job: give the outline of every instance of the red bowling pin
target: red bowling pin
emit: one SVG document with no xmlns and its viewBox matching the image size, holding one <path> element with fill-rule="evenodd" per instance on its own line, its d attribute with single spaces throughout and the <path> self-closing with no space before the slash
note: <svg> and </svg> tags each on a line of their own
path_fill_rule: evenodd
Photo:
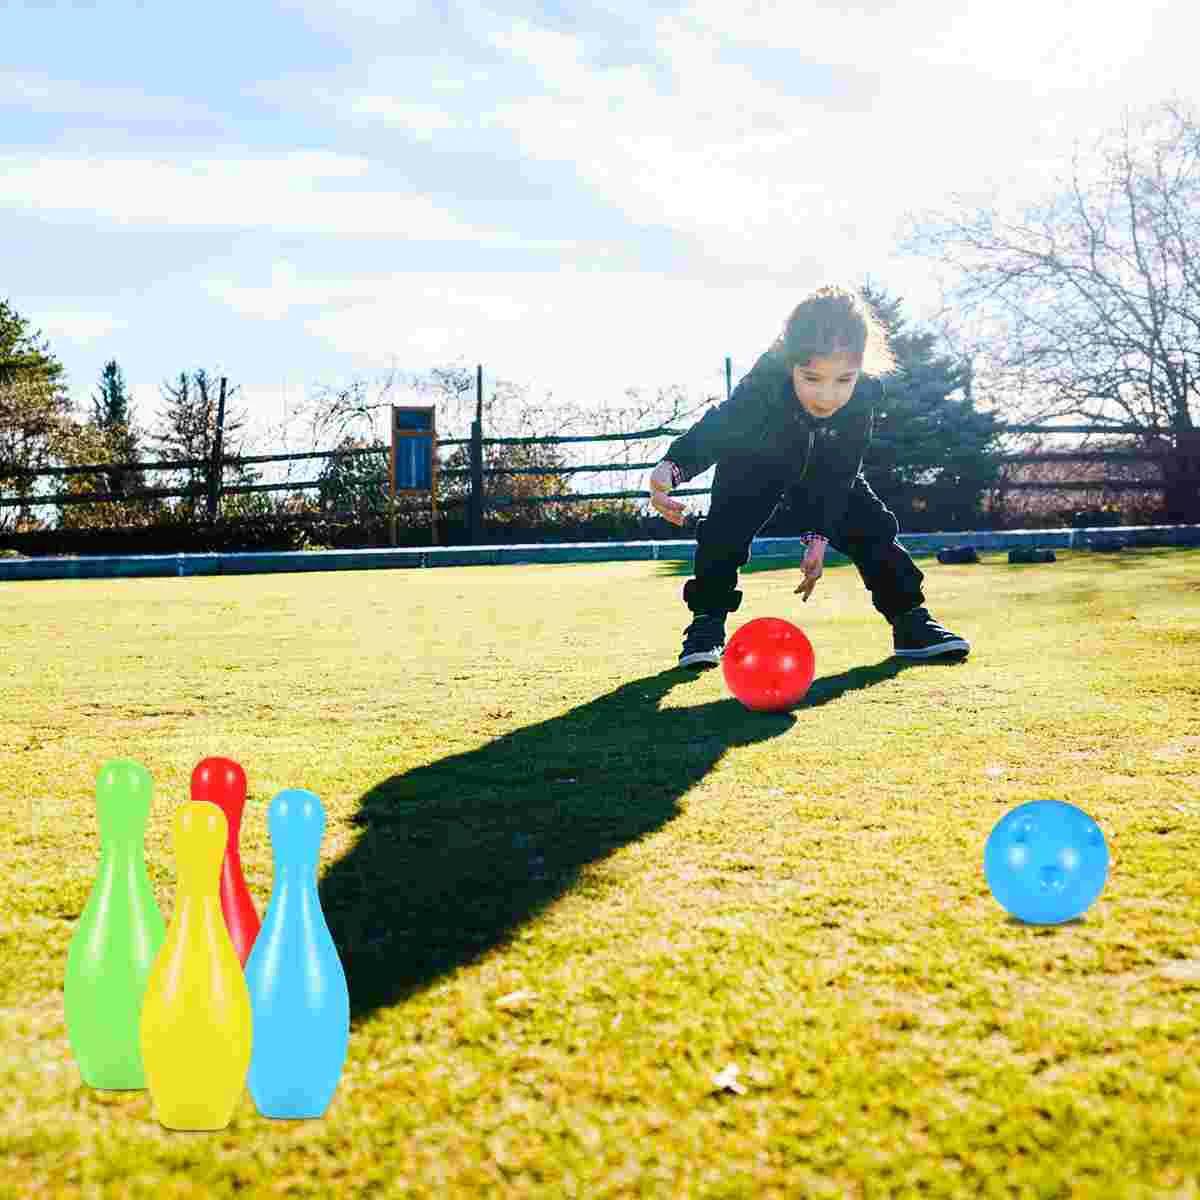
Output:
<svg viewBox="0 0 1200 1200">
<path fill-rule="evenodd" d="M 220 901 L 225 922 L 240 963 L 244 967 L 260 928 L 260 921 L 244 878 L 239 851 L 240 830 L 247 789 L 246 773 L 236 761 L 221 757 L 208 757 L 196 765 L 191 778 L 191 797 L 193 801 L 206 801 L 216 804 L 225 814 L 227 825 L 227 838 L 220 878 Z"/>
</svg>

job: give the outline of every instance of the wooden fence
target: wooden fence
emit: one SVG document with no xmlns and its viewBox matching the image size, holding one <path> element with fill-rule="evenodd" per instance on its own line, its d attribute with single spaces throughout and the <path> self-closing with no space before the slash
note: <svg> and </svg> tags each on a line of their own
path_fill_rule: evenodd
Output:
<svg viewBox="0 0 1200 1200">
<path fill-rule="evenodd" d="M 205 483 L 183 488 L 147 488 L 123 492 L 57 492 L 47 495 L 0 496 L 0 508 L 88 504 L 174 498 L 206 498 L 208 519 L 216 517 L 221 496 L 262 492 L 301 492 L 322 487 L 324 480 L 225 486 L 223 479 L 225 468 L 279 462 L 377 456 L 386 470 L 389 447 L 225 457 L 222 452 L 225 382 L 222 378 L 217 432 L 211 457 L 203 460 L 172 460 L 143 463 L 103 463 L 77 466 L 11 470 L 6 478 L 31 480 L 86 475 L 110 476 L 122 472 L 204 471 Z M 470 446 L 470 467 L 438 470 L 439 477 L 470 477 L 471 484 L 466 496 L 447 503 L 469 505 L 472 531 L 478 535 L 484 509 L 552 503 L 580 503 L 601 500 L 646 498 L 645 488 L 629 491 L 574 493 L 520 497 L 482 494 L 484 475 L 559 475 L 652 469 L 659 461 L 571 466 L 484 469 L 482 449 L 487 445 L 547 445 L 647 440 L 679 436 L 684 430 L 662 427 L 628 433 L 569 436 L 486 438 L 482 436 L 482 365 L 477 370 L 478 407 L 470 438 L 438 439 L 438 446 Z M 1055 481 L 1004 480 L 999 490 L 1083 491 L 1100 488 L 1115 491 L 1161 491 L 1169 485 L 1200 485 L 1200 446 L 1193 447 L 1198 432 L 1162 430 L 1159 436 L 1174 436 L 1181 442 L 1179 451 L 1064 451 L 1002 455 L 999 462 L 1019 464 L 1043 462 L 1067 463 L 1149 461 L 1174 462 L 1181 470 L 1155 478 L 1124 480 L 1102 479 Z M 1000 433 L 1085 434 L 1146 434 L 1144 427 L 1118 425 L 1062 425 L 997 425 Z M 676 488 L 674 496 L 710 494 L 711 488 Z M 731 359 L 725 357 L 726 397 L 732 392 Z M 891 443 L 878 435 L 872 444 L 887 447 Z"/>
<path fill-rule="evenodd" d="M 157 498 L 202 497 L 273 491 L 302 491 L 321 487 L 323 480 L 226 486 L 216 474 L 214 460 L 177 459 L 154 462 L 110 462 L 76 466 L 10 470 L 5 478 L 48 478 L 87 475 L 111 475 L 123 472 L 164 472 L 203 468 L 207 482 L 182 489 L 147 488 L 123 493 L 102 492 L 66 493 L 0 498 L 1 507 L 83 504 Z M 684 431 L 664 427 L 625 434 L 537 437 L 439 439 L 437 446 L 558 444 L 648 439 L 681 435 Z M 1174 460 L 1179 454 L 1172 452 L 1065 451 L 997 456 L 997 461 L 1008 463 L 1062 462 L 1066 463 Z M 386 465 L 388 446 L 351 449 L 220 457 L 220 469 L 276 462 L 376 456 Z M 1005 481 L 1006 489 L 1078 490 L 1102 487 L 1117 490 L 1163 489 L 1166 481 L 1161 477 L 1126 480 Z M 646 462 L 568 466 L 485 469 L 483 475 L 558 475 L 654 469 L 660 459 Z M 488 504 L 534 504 L 550 502 L 576 502 L 646 496 L 645 487 L 634 491 L 571 493 L 523 498 L 495 496 Z M 996 427 L 1003 433 L 1081 434 L 1086 433 L 1124 434 L 1145 433 L 1137 426 L 1076 426 L 1012 425 Z M 464 477 L 472 475 L 470 467 L 458 469 L 439 468 L 439 476 Z M 707 494 L 711 489 L 681 489 L 672 495 Z M 889 440 L 875 436 L 872 445 L 889 446 Z M 1200 483 L 1200 476 L 1189 474 L 1178 477 Z"/>
</svg>

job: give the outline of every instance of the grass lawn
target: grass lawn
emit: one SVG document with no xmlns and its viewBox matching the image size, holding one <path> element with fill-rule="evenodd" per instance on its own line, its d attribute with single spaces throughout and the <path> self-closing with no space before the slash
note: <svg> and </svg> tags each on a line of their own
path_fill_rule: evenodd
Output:
<svg viewBox="0 0 1200 1200">
<path fill-rule="evenodd" d="M 433 1197 L 1178 1197 L 1200 1195 L 1200 831 L 1200 550 L 1162 548 L 1108 555 L 1062 552 L 1054 565 L 1009 566 L 1001 553 L 958 567 L 920 558 L 931 613 L 974 645 L 965 663 L 901 664 L 853 565 L 829 565 L 807 605 L 792 594 L 799 570 L 752 562 L 729 633 L 754 616 L 785 616 L 804 627 L 817 649 L 817 682 L 790 714 L 751 714 L 726 693 L 722 673 L 677 670 L 688 564 L 655 562 L 0 584 L 0 950 L 0 1032 L 7 1117 L 0 1126 L 0 1197 L 390 1196 Z M 350 1052 L 334 1103 L 321 1121 L 281 1122 L 258 1117 L 248 1090 L 221 1133 L 171 1133 L 152 1120 L 147 1092 L 103 1093 L 84 1088 L 69 1051 L 61 999 L 67 947 L 97 869 L 96 773 L 107 758 L 136 758 L 156 779 L 146 858 L 160 907 L 169 920 L 175 888 L 169 822 L 199 758 L 235 757 L 250 776 L 241 857 L 261 915 L 272 884 L 266 805 L 285 786 L 315 790 L 327 809 L 320 896 L 350 982 Z M 981 871 L 984 840 L 1006 810 L 1038 797 L 1072 801 L 1101 824 L 1113 858 L 1107 887 L 1083 919 L 1052 929 L 1018 924 L 993 901 Z"/>
</svg>

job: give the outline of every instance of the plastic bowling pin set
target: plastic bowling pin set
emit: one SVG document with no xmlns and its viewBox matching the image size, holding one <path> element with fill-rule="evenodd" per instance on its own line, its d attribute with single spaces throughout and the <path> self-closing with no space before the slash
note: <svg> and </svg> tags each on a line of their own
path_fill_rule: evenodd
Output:
<svg viewBox="0 0 1200 1200">
<path fill-rule="evenodd" d="M 267 817 L 274 862 L 273 888 L 261 926 L 243 876 L 238 845 L 247 788 L 244 770 L 229 758 L 206 758 L 192 773 L 191 798 L 173 813 L 172 836 L 177 875 L 175 905 L 169 925 L 164 924 L 146 870 L 144 840 L 153 789 L 150 773 L 136 761 L 112 760 L 100 769 L 96 797 L 101 843 L 98 874 L 69 946 L 64 987 L 66 1022 L 72 1051 L 86 1085 L 99 1089 L 149 1089 L 154 1117 L 166 1128 L 181 1130 L 216 1130 L 227 1126 L 246 1083 L 260 1115 L 275 1118 L 322 1117 L 339 1082 L 349 1045 L 349 1000 L 346 978 L 320 904 L 316 878 L 326 817 L 318 796 L 300 789 L 281 790 L 270 803 Z"/>
</svg>

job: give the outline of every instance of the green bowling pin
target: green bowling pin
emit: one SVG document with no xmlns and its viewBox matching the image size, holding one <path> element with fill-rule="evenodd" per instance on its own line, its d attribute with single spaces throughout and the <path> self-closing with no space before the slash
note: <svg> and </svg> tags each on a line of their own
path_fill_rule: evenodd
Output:
<svg viewBox="0 0 1200 1200">
<path fill-rule="evenodd" d="M 141 1008 L 151 966 L 164 938 L 165 924 L 153 893 L 145 865 L 144 838 L 153 787 L 151 775 L 140 763 L 119 759 L 105 762 L 97 779 L 96 800 L 101 840 L 100 862 L 94 884 L 69 946 L 64 987 L 64 1006 L 70 1045 L 85 1084 L 96 1089 L 141 1089 L 146 1087 L 140 1045 Z"/>
</svg>

